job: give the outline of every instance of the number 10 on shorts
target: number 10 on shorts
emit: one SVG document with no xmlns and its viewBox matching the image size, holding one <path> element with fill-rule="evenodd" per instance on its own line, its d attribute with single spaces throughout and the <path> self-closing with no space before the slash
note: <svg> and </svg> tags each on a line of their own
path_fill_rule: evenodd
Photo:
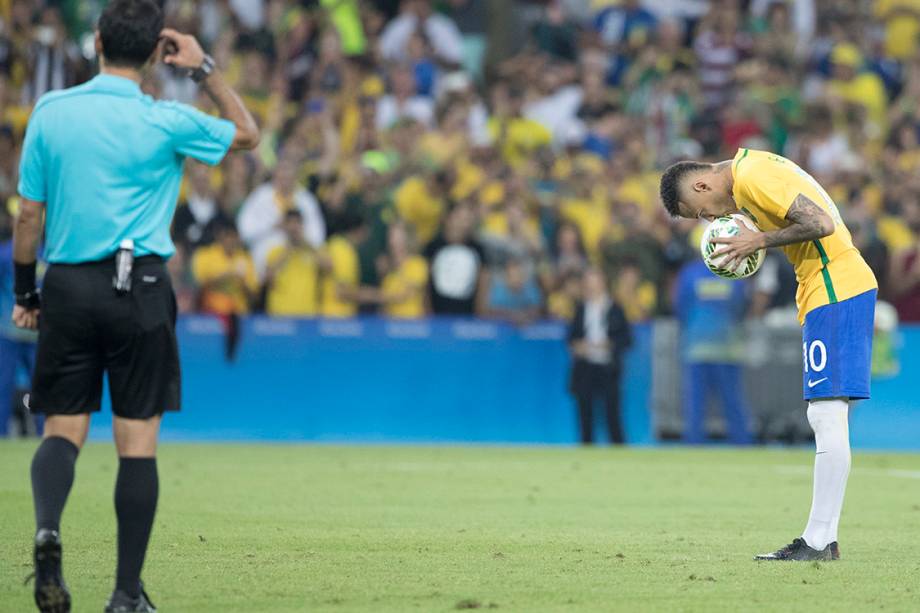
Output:
<svg viewBox="0 0 920 613">
<path fill-rule="evenodd" d="M 803 341 L 803 355 L 804 371 L 807 373 L 812 371 L 817 372 L 823 371 L 827 362 L 827 353 L 825 344 L 820 340 L 816 340 L 809 343 Z"/>
</svg>

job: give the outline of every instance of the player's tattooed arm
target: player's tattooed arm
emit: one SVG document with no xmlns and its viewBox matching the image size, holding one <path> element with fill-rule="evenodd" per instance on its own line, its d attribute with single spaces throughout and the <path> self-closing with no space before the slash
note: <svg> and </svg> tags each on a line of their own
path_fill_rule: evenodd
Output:
<svg viewBox="0 0 920 613">
<path fill-rule="evenodd" d="M 734 266 L 742 259 L 761 249 L 815 240 L 833 233 L 835 228 L 832 218 L 819 205 L 800 193 L 788 209 L 785 218 L 791 223 L 787 227 L 772 231 L 762 232 L 754 232 L 739 224 L 739 232 L 735 236 L 712 239 L 712 243 L 723 245 L 711 254 L 711 257 L 725 256 L 723 266 L 730 268 Z"/>
<path fill-rule="evenodd" d="M 800 193 L 794 200 L 786 214 L 786 220 L 792 223 L 783 229 L 762 233 L 763 247 L 778 247 L 796 243 L 815 240 L 832 234 L 836 228 L 831 216 L 817 204 Z"/>
</svg>

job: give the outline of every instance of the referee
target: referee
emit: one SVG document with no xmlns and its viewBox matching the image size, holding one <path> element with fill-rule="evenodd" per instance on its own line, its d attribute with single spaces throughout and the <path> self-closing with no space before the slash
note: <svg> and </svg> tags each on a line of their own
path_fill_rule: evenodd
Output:
<svg viewBox="0 0 920 613">
<path fill-rule="evenodd" d="M 34 548 L 36 605 L 41 612 L 70 612 L 70 595 L 62 576 L 60 518 L 74 479 L 75 461 L 87 435 L 91 413 L 100 410 L 103 374 L 108 373 L 114 418 L 112 427 L 120 462 L 114 495 L 118 527 L 116 585 L 105 612 L 155 612 L 139 581 L 159 495 L 155 454 L 162 413 L 180 409 L 180 372 L 175 331 L 176 304 L 164 261 L 174 252 L 169 233 L 186 156 L 215 166 L 229 150 L 254 148 L 260 139 L 255 121 L 194 38 L 163 27 L 164 17 L 154 0 L 112 0 L 101 14 L 94 43 L 102 72 L 86 84 L 42 96 L 31 115 L 23 147 L 18 190 L 23 206 L 15 227 L 14 246 L 16 304 L 12 316 L 16 326 L 40 330 L 30 408 L 46 415 L 44 437 L 33 458 L 31 474 L 37 529 Z M 181 103 L 155 101 L 140 91 L 141 78 L 158 60 L 187 71 L 213 100 L 222 118 L 213 117 Z M 50 264 L 40 297 L 35 284 L 36 249 L 45 219 L 47 259 Z"/>
</svg>

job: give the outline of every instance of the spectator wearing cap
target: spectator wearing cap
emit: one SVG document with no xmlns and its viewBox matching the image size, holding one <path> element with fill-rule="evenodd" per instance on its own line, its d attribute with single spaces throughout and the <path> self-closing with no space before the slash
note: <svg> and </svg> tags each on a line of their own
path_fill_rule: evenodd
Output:
<svg viewBox="0 0 920 613">
<path fill-rule="evenodd" d="M 569 325 L 568 342 L 572 357 L 570 388 L 578 408 L 580 440 L 583 445 L 593 445 L 595 418 L 600 403 L 604 405 L 610 443 L 621 444 L 625 443 L 620 411 L 620 386 L 623 356 L 631 343 L 631 332 L 623 310 L 611 297 L 607 288 L 607 281 L 602 271 L 596 268 L 589 268 L 583 276 L 583 301 L 577 307 Z"/>
<path fill-rule="evenodd" d="M 275 247 L 268 253 L 264 287 L 265 297 L 265 310 L 268 315 L 294 317 L 315 317 L 319 312 L 319 276 L 320 258 L 317 251 L 304 240 L 303 215 L 294 208 L 285 214 L 282 227 L 285 235 L 285 243 Z"/>
</svg>

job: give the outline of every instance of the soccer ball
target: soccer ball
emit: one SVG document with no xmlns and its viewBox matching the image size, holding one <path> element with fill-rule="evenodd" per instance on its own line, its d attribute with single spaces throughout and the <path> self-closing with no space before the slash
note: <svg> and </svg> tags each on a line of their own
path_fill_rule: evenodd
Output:
<svg viewBox="0 0 920 613">
<path fill-rule="evenodd" d="M 739 234 L 739 224 L 743 223 L 747 228 L 755 232 L 760 231 L 746 216 L 739 214 L 733 214 L 718 218 L 708 225 L 702 235 L 700 247 L 702 257 L 709 270 L 718 276 L 730 279 L 739 279 L 751 276 L 761 267 L 765 257 L 765 250 L 761 249 L 743 259 L 730 269 L 721 266 L 726 256 L 711 257 L 713 253 L 725 245 L 713 244 L 710 240 L 714 238 L 730 237 Z"/>
</svg>

